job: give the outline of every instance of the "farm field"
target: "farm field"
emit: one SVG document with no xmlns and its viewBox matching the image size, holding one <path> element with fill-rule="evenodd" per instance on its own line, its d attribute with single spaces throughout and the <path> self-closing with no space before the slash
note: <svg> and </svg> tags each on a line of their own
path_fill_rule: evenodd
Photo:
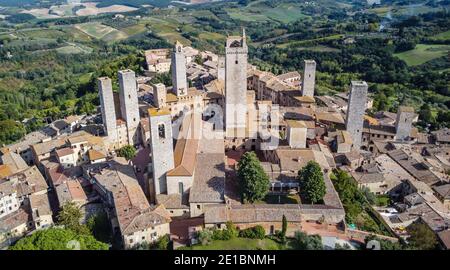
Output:
<svg viewBox="0 0 450 270">
<path fill-rule="evenodd" d="M 81 31 L 92 37 L 106 41 L 116 41 L 120 40 L 125 39 L 129 36 L 127 34 L 123 32 L 109 26 L 107 26 L 97 22 L 93 22 L 89 23 L 77 24 L 75 27 Z"/>
<path fill-rule="evenodd" d="M 277 45 L 278 48 L 287 48 L 293 46 L 297 46 L 301 47 L 311 42 L 318 42 L 332 40 L 341 39 L 345 36 L 344 35 L 338 34 L 334 35 L 328 36 L 325 37 L 307 40 L 293 41 Z"/>
<path fill-rule="evenodd" d="M 442 41 L 446 40 L 450 40 L 450 30 L 448 30 L 448 31 L 440 33 L 431 37 L 431 39 L 436 40 Z"/>
<path fill-rule="evenodd" d="M 93 49 L 86 46 L 83 46 L 78 44 L 72 43 L 68 43 L 68 45 L 56 49 L 57 52 L 61 54 L 72 54 L 91 53 Z"/>
<path fill-rule="evenodd" d="M 434 59 L 444 56 L 449 53 L 450 49 L 450 45 L 437 45 L 417 44 L 415 49 L 395 54 L 394 55 L 403 60 L 410 66 L 420 65 Z"/>
<path fill-rule="evenodd" d="M 115 13 L 128 12 L 132 11 L 137 10 L 137 8 L 129 6 L 123 5 L 113 5 L 105 7 L 97 7 L 98 3 L 92 2 L 84 2 L 83 5 L 86 8 L 80 9 L 75 14 L 79 16 L 96 15 L 104 13 Z"/>
</svg>

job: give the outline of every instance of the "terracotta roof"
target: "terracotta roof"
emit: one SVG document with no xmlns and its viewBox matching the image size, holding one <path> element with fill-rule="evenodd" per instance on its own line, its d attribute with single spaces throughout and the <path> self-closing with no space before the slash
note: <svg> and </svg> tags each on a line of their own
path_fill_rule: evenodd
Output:
<svg viewBox="0 0 450 270">
<path fill-rule="evenodd" d="M 438 237 L 441 242 L 444 246 L 445 249 L 449 250 L 450 248 L 450 229 L 449 229 L 442 231 L 438 233 Z"/>
<path fill-rule="evenodd" d="M 56 187 L 56 191 L 59 203 L 60 207 L 61 206 L 68 202 L 87 202 L 87 197 L 84 191 L 81 186 L 80 182 L 76 180 L 69 180 L 61 184 Z"/>
<path fill-rule="evenodd" d="M 152 116 L 171 115 L 170 114 L 170 112 L 166 109 L 150 108 L 148 111 L 149 115 Z"/>
<path fill-rule="evenodd" d="M 56 153 L 59 158 L 63 157 L 64 156 L 72 155 L 74 153 L 73 149 L 72 149 L 68 147 L 64 148 L 56 150 Z"/>
<path fill-rule="evenodd" d="M 307 128 L 307 127 L 304 121 L 288 120 L 286 120 L 287 125 L 294 128 Z"/>
<path fill-rule="evenodd" d="M 52 215 L 52 211 L 51 211 L 49 199 L 47 194 L 42 194 L 36 195 L 38 194 L 31 194 L 29 198 L 30 203 L 30 207 L 32 210 L 33 216 L 38 216 L 35 218 L 45 215 Z"/>
<path fill-rule="evenodd" d="M 0 165 L 0 179 L 3 178 L 7 177 L 13 174 L 13 173 L 9 166 L 7 165 Z"/>
<path fill-rule="evenodd" d="M 99 151 L 91 149 L 91 150 L 88 151 L 88 157 L 90 161 L 93 161 L 102 159 L 106 158 L 106 155 L 102 153 Z"/>
<path fill-rule="evenodd" d="M 30 220 L 31 222 L 31 216 L 29 213 L 29 211 L 22 207 L 16 211 L 7 215 L 0 219 L 0 228 L 9 232 L 18 227 L 22 225 L 27 224 Z"/>
<path fill-rule="evenodd" d="M 167 176 L 193 176 L 196 164 L 197 152 L 199 141 L 193 133 L 197 127 L 195 125 L 201 121 L 198 116 L 198 114 L 195 118 L 196 114 L 188 114 L 183 120 L 181 128 L 174 152 L 174 159 L 175 167 L 167 173 Z"/>
<path fill-rule="evenodd" d="M 326 220 L 330 219 L 335 222 L 339 222 L 343 220 L 345 216 L 344 210 L 323 205 L 311 205 L 289 204 L 245 204 L 243 205 L 210 205 L 205 208 L 205 224 L 211 224 L 224 223 L 228 221 L 231 221 L 235 223 L 247 223 L 270 222 L 282 222 L 283 215 L 285 216 L 288 222 L 301 222 L 304 220 L 314 217 L 318 220 L 324 216 Z"/>
<path fill-rule="evenodd" d="M 8 152 L 1 156 L 0 159 L 3 165 L 8 165 L 8 166 L 12 172 L 12 173 L 16 173 L 26 169 L 28 168 L 28 166 L 21 156 L 18 154 L 14 152 Z"/>
<path fill-rule="evenodd" d="M 317 121 L 324 121 L 336 123 L 340 124 L 344 124 L 345 122 L 341 114 L 337 112 L 316 112 L 315 114 Z"/>
</svg>

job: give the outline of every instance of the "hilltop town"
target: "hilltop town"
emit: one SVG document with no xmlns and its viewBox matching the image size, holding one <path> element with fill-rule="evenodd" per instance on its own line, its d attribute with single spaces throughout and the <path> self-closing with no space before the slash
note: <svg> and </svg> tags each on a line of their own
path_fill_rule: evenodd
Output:
<svg viewBox="0 0 450 270">
<path fill-rule="evenodd" d="M 119 90 L 114 92 L 112 78 L 102 77 L 97 79 L 100 106 L 96 115 L 74 115 L 55 121 L 44 128 L 26 135 L 21 141 L 2 147 L 0 153 L 0 244 L 4 249 L 27 235 L 56 225 L 59 211 L 68 203 L 73 203 L 83 211 L 82 223 L 99 213 L 106 213 L 114 236 L 118 238 L 120 248 L 132 249 L 145 244 L 152 244 L 168 234 L 175 248 L 202 244 L 198 237 L 201 231 L 228 230 L 231 223 L 240 231 L 260 226 L 266 235 L 276 235 L 286 226 L 285 235 L 292 238 L 299 230 L 309 235 L 319 235 L 328 248 L 334 249 L 338 243 L 363 244 L 369 236 L 393 243 L 409 241 L 409 226 L 423 224 L 435 235 L 440 247 L 446 249 L 450 248 L 450 131 L 444 128 L 431 133 L 420 132 L 415 126 L 419 116 L 412 107 L 399 106 L 396 113 L 384 111 L 369 113 L 373 102 L 368 93 L 368 84 L 363 81 L 348 81 L 348 93 L 320 96 L 315 93 L 317 62 L 313 59 L 304 59 L 304 70 L 275 75 L 248 63 L 248 50 L 245 29 L 240 36 L 227 36 L 224 56 L 175 43 L 172 48 L 145 50 L 147 69 L 144 76 L 137 76 L 132 69 L 117 70 Z M 250 152 L 254 153 L 269 182 L 263 200 L 246 201 L 241 189 L 240 160 Z M 325 192 L 317 202 L 303 195 L 303 184 L 298 172 L 311 164 L 319 164 Z M 339 181 L 342 175 L 349 176 L 359 192 L 367 195 L 360 212 L 356 214 Z M 157 75 L 170 73 L 172 86 L 153 82 Z M 127 160 L 120 152 L 131 145 L 137 153 Z"/>
</svg>

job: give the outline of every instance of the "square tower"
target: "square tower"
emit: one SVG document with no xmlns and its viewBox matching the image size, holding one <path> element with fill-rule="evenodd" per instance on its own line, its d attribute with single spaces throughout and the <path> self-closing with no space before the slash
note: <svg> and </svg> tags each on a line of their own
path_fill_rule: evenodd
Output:
<svg viewBox="0 0 450 270">
<path fill-rule="evenodd" d="M 247 60 L 248 48 L 246 42 L 245 30 L 242 36 L 232 36 L 228 37 L 226 42 L 225 73 L 225 119 L 226 137 L 231 138 L 241 138 L 245 137 L 247 104 L 246 100 L 247 84 Z"/>
<path fill-rule="evenodd" d="M 105 133 L 108 137 L 108 139 L 112 142 L 116 141 L 117 137 L 116 124 L 116 118 L 114 98 L 112 88 L 112 83 L 110 78 L 106 77 L 101 77 L 97 79 L 97 84 L 99 93 L 101 109 L 102 119 L 104 127 Z"/>
<path fill-rule="evenodd" d="M 172 73 L 172 77 L 173 91 L 176 96 L 183 96 L 187 95 L 188 85 L 187 86 L 186 67 L 186 57 L 183 51 L 183 45 L 177 41 L 173 49 L 171 61 Z"/>
<path fill-rule="evenodd" d="M 364 120 L 364 115 L 366 107 L 367 102 L 368 84 L 364 81 L 352 81 L 350 91 L 347 111 L 345 124 L 347 130 L 351 136 L 353 143 L 353 147 L 358 150 L 360 149 L 361 145 L 362 135 Z"/>
<path fill-rule="evenodd" d="M 137 85 L 135 76 L 135 72 L 131 70 L 122 70 L 118 72 L 119 82 L 119 91 L 121 116 L 125 120 L 127 127 L 128 139 L 128 143 L 132 145 L 138 143 L 138 139 L 137 128 L 140 121 L 138 100 L 137 93 Z"/>
<path fill-rule="evenodd" d="M 315 82 L 316 62 L 313 60 L 304 60 L 304 71 L 302 81 L 302 96 L 307 96 L 312 97 L 314 96 Z"/>
<path fill-rule="evenodd" d="M 150 137 L 150 141 L 153 172 L 153 181 L 155 194 L 167 193 L 167 182 L 166 173 L 174 168 L 174 162 L 173 141 L 171 117 L 170 112 L 164 109 L 153 109 L 149 109 Z"/>
<path fill-rule="evenodd" d="M 166 103 L 167 93 L 165 85 L 161 83 L 156 84 L 152 85 L 153 89 L 154 104 L 157 108 L 161 108 L 166 106 Z"/>
<path fill-rule="evenodd" d="M 410 136 L 412 128 L 412 124 L 417 115 L 415 113 L 413 108 L 412 107 L 400 106 L 397 113 L 396 124 L 396 137 L 395 135 L 396 140 L 402 141 L 407 140 Z"/>
</svg>

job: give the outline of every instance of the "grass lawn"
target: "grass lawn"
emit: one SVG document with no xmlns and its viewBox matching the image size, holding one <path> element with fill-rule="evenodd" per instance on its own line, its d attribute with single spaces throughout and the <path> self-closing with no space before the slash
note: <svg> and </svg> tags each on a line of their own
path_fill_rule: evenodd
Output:
<svg viewBox="0 0 450 270">
<path fill-rule="evenodd" d="M 256 239 L 238 238 L 234 238 L 226 241 L 222 240 L 212 241 L 212 243 L 206 246 L 200 245 L 195 245 L 191 247 L 185 249 L 198 250 L 259 250 L 257 249 L 266 250 L 279 250 L 285 248 L 274 241 L 270 239 Z"/>
<path fill-rule="evenodd" d="M 274 204 L 297 204 L 301 203 L 301 199 L 299 195 L 297 194 L 288 194 L 286 195 L 267 195 L 261 203 Z"/>
<path fill-rule="evenodd" d="M 435 45 L 421 44 L 417 44 L 415 49 L 399 53 L 394 55 L 406 62 L 409 66 L 413 66 L 420 65 L 431 60 L 444 56 L 450 51 L 450 45 Z"/>
</svg>

